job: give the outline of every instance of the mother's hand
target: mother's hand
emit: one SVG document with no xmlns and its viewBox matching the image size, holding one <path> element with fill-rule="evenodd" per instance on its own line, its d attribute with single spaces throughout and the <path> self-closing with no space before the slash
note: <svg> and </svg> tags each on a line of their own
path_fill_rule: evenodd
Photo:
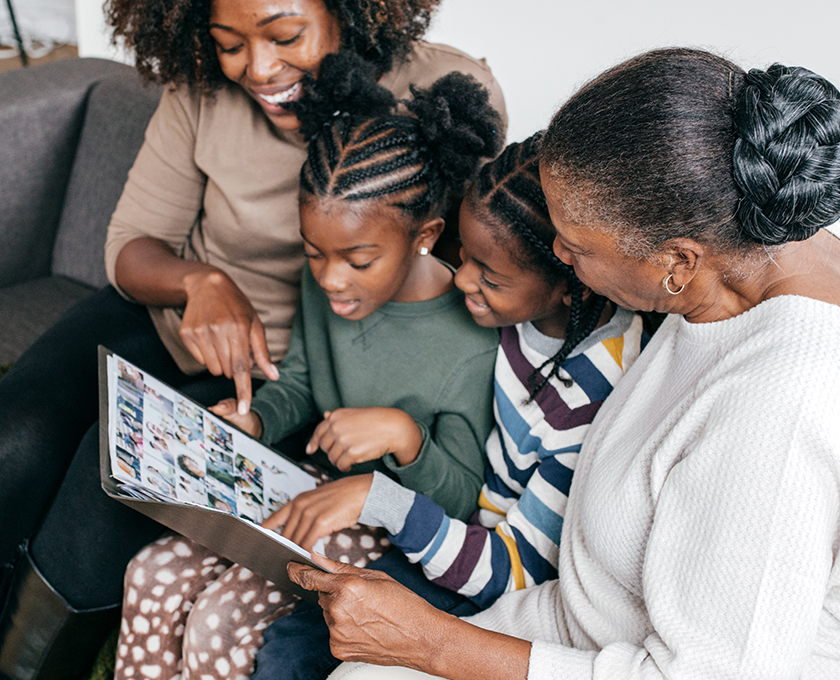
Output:
<svg viewBox="0 0 840 680">
<path fill-rule="evenodd" d="M 239 415 L 248 415 L 252 393 L 251 384 L 251 368 L 255 362 L 270 379 L 278 378 L 277 368 L 271 363 L 263 326 L 251 303 L 227 275 L 216 269 L 195 271 L 183 277 L 186 294 L 186 303 L 179 332 L 186 347 L 200 363 L 204 364 L 213 375 L 224 375 L 235 382 Z"/>
<path fill-rule="evenodd" d="M 235 381 L 239 413 L 244 414 L 249 412 L 251 396 L 251 368 L 255 362 L 270 380 L 278 379 L 278 371 L 270 359 L 263 327 L 251 303 L 227 275 L 217 268 L 205 263 L 185 260 L 175 254 L 167 244 L 159 239 L 144 237 L 131 241 L 123 247 L 116 262 L 116 279 L 121 288 L 140 303 L 162 307 L 185 307 L 180 333 L 187 350 L 214 375 L 225 375 Z"/>
<path fill-rule="evenodd" d="M 334 573 L 326 573 L 298 563 L 289 563 L 288 572 L 292 580 L 308 590 L 316 590 L 330 631 L 331 650 L 335 658 L 387 666 L 403 666 L 434 675 L 455 680 L 480 677 L 484 680 L 521 680 L 527 676 L 530 642 L 479 628 L 437 609 L 384 573 L 355 567 L 314 554 L 312 559 Z"/>
</svg>

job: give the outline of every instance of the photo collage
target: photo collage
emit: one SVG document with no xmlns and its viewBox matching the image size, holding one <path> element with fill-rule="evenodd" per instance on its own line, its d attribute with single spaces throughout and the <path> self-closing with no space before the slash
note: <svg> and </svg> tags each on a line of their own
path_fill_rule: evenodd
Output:
<svg viewBox="0 0 840 680">
<path fill-rule="evenodd" d="M 124 490 L 134 496 L 201 506 L 236 515 L 258 524 L 300 492 L 313 488 L 316 480 L 310 474 L 119 357 L 111 355 L 108 359 L 110 426 L 110 446 L 112 477 L 122 483 Z"/>
</svg>

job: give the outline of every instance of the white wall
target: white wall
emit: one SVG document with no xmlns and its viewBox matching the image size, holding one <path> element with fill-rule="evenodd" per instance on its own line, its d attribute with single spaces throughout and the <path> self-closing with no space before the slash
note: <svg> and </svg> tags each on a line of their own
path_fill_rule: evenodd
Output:
<svg viewBox="0 0 840 680">
<path fill-rule="evenodd" d="M 702 47 L 723 54 L 745 68 L 764 67 L 776 61 L 810 68 L 840 87 L 840 53 L 836 31 L 840 25 L 840 2 L 836 0 L 798 0 L 762 0 L 588 0 L 575 2 L 558 0 L 444 0 L 428 36 L 430 40 L 449 43 L 479 57 L 486 57 L 505 91 L 510 120 L 509 140 L 520 140 L 546 125 L 556 107 L 587 79 L 627 57 L 650 48 L 675 45 Z M 80 55 L 113 57 L 115 51 L 108 44 L 102 17 L 102 0 L 76 0 Z"/>
<path fill-rule="evenodd" d="M 39 56 L 40 49 L 33 49 L 32 43 L 36 43 L 36 48 L 43 44 L 48 51 L 51 43 L 76 43 L 76 29 L 74 7 L 74 0 L 12 0 L 18 28 L 24 40 L 27 51 Z M 16 45 L 14 34 L 6 0 L 0 4 L 0 42 L 4 45 Z"/>
</svg>

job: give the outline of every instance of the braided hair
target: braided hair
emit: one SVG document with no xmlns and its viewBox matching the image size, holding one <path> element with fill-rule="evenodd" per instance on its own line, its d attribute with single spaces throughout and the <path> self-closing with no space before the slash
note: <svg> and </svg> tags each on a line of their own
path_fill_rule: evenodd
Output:
<svg viewBox="0 0 840 680">
<path fill-rule="evenodd" d="M 215 90 L 227 82 L 218 62 L 215 43 L 209 31 L 212 0 L 106 0 L 107 21 L 113 29 L 113 40 L 122 39 L 135 54 L 137 67 L 142 76 L 154 82 L 170 82 L 187 85 L 203 92 Z M 380 74 L 389 71 L 393 66 L 406 58 L 414 41 L 420 39 L 426 31 L 440 0 L 323 0 L 327 9 L 338 21 L 342 30 L 342 45 L 370 61 Z"/>
<path fill-rule="evenodd" d="M 766 72 L 755 69 L 748 72 L 734 111 L 736 138 L 733 155 L 735 181 L 742 195 L 737 208 L 737 217 L 745 234 L 758 243 L 771 246 L 807 239 L 824 226 L 840 219 L 840 92 L 828 81 L 806 69 L 773 64 Z"/>
<path fill-rule="evenodd" d="M 490 227 L 499 244 L 514 239 L 519 247 L 513 249 L 520 265 L 541 274 L 549 285 L 555 286 L 564 281 L 569 287 L 572 299 L 565 340 L 561 348 L 534 371 L 529 379 L 530 402 L 554 376 L 570 387 L 572 380 L 565 372 L 561 375 L 562 365 L 569 355 L 596 327 L 607 302 L 606 298 L 593 294 L 584 301 L 585 286 L 577 277 L 573 268 L 560 260 L 555 254 L 552 246 L 555 235 L 540 182 L 539 169 L 539 154 L 543 133 L 539 132 L 523 142 L 509 145 L 497 158 L 483 167 L 466 198 L 472 211 Z M 552 369 L 544 376 L 542 370 L 550 364 Z"/>
<path fill-rule="evenodd" d="M 307 201 L 308 197 L 333 198 L 350 201 L 380 201 L 399 209 L 416 223 L 436 213 L 441 214 L 451 193 L 460 193 L 479 168 L 481 159 L 494 157 L 501 145 L 501 118 L 489 103 L 488 93 L 473 77 L 455 72 L 442 77 L 427 89 L 410 88 L 414 98 L 398 103 L 389 91 L 376 83 L 374 66 L 347 50 L 324 58 L 317 81 L 309 75 L 304 78 L 304 96 L 289 106 L 301 122 L 301 132 L 309 142 L 308 155 L 301 171 L 301 201 Z"/>
<path fill-rule="evenodd" d="M 753 70 L 747 73 L 728 60 L 702 50 L 671 48 L 644 53 L 606 71 L 579 90 L 553 117 L 542 144 L 542 158 L 553 179 L 563 184 L 565 207 L 576 222 L 613 232 L 622 251 L 640 259 L 650 257 L 665 241 L 682 236 L 735 255 L 750 256 L 760 249 L 806 238 L 840 218 L 840 97 L 836 88 L 808 70 L 775 65 L 764 71 Z"/>
</svg>

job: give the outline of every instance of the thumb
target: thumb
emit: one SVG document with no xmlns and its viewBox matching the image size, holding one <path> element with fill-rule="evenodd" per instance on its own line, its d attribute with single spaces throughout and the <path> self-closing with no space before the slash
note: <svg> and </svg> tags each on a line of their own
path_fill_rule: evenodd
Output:
<svg viewBox="0 0 840 680">
<path fill-rule="evenodd" d="M 340 589 L 340 585 L 341 575 L 324 572 L 307 565 L 295 562 L 289 562 L 287 566 L 287 572 L 291 580 L 306 590 L 322 592 L 323 593 L 332 593 Z M 333 564 L 339 565 L 341 564 L 325 558 L 323 559 Z"/>
</svg>

